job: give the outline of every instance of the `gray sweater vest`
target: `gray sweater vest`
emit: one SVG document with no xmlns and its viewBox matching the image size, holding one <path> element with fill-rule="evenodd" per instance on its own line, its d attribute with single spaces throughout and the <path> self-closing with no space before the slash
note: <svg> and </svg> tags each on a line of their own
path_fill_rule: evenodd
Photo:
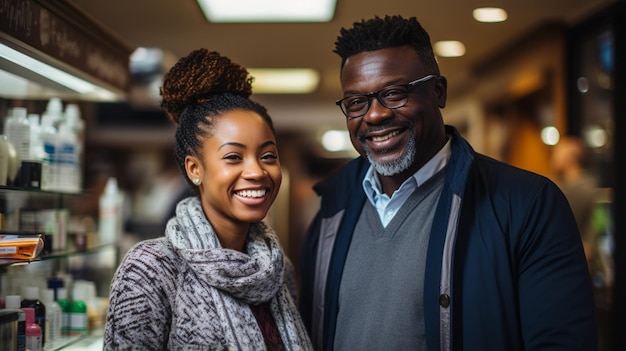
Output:
<svg viewBox="0 0 626 351">
<path fill-rule="evenodd" d="M 335 350 L 426 350 L 423 310 L 423 283 L 427 249 L 432 222 L 446 174 L 443 169 L 414 191 L 402 206 L 386 228 L 383 227 L 376 210 L 370 202 L 366 201 L 355 229 L 350 246 L 343 273 L 339 297 L 339 310 L 335 340 Z"/>
</svg>

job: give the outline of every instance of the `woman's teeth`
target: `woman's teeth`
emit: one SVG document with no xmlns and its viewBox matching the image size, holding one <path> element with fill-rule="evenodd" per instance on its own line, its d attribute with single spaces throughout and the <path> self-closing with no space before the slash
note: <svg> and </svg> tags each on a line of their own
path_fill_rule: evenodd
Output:
<svg viewBox="0 0 626 351">
<path fill-rule="evenodd" d="M 242 190 L 244 191 L 239 191 L 236 193 L 238 196 L 256 198 L 265 196 L 266 192 L 266 190 Z"/>
</svg>

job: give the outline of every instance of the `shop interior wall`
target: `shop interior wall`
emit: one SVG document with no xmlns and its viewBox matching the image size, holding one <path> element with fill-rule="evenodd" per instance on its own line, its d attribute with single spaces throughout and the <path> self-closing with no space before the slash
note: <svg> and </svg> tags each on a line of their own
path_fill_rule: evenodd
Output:
<svg viewBox="0 0 626 351">
<path fill-rule="evenodd" d="M 559 23 L 548 23 L 530 32 L 524 37 L 497 52 L 474 67 L 471 73 L 475 83 L 452 101 L 444 111 L 444 118 L 454 124 L 459 125 L 476 150 L 495 158 L 547 176 L 551 175 L 550 163 L 551 147 L 542 142 L 540 137 L 542 128 L 551 125 L 557 127 L 562 134 L 566 133 L 567 114 L 566 107 L 566 27 Z"/>
</svg>

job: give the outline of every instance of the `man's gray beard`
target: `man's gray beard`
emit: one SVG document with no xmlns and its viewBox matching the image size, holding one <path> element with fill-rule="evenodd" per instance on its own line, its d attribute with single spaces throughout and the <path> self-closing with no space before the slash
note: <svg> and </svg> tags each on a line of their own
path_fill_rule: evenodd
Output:
<svg viewBox="0 0 626 351">
<path fill-rule="evenodd" d="M 373 166 L 376 172 L 384 176 L 391 176 L 402 172 L 410 168 L 413 162 L 415 157 L 416 151 L 415 141 L 411 132 L 407 146 L 406 152 L 398 159 L 385 163 L 376 162 L 372 156 L 369 148 L 365 146 L 366 155 L 369 161 Z"/>
</svg>

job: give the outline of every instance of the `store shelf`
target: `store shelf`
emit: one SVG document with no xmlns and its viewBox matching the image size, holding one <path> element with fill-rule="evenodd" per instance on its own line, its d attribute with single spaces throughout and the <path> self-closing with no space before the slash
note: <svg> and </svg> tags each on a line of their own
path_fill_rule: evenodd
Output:
<svg viewBox="0 0 626 351">
<path fill-rule="evenodd" d="M 13 197 L 25 197 L 48 198 L 58 198 L 59 196 L 66 197 L 74 197 L 80 195 L 84 193 L 74 193 L 55 191 L 51 191 L 31 188 L 27 188 L 11 186 L 0 186 L 0 199 L 4 198 L 9 199 Z"/>
<path fill-rule="evenodd" d="M 72 347 L 77 344 L 81 343 L 83 340 L 88 339 L 88 335 L 81 335 L 83 336 L 63 337 L 55 340 L 50 343 L 46 343 L 45 351 L 49 351 L 66 350 Z"/>
<path fill-rule="evenodd" d="M 38 256 L 37 258 L 30 260 L 6 259 L 0 259 L 0 267 L 12 266 L 19 265 L 24 265 L 36 262 L 44 261 L 49 260 L 55 260 L 96 253 L 103 252 L 110 249 L 114 249 L 117 245 L 113 243 L 105 243 L 107 244 L 102 244 L 82 250 L 60 251 Z"/>
</svg>

